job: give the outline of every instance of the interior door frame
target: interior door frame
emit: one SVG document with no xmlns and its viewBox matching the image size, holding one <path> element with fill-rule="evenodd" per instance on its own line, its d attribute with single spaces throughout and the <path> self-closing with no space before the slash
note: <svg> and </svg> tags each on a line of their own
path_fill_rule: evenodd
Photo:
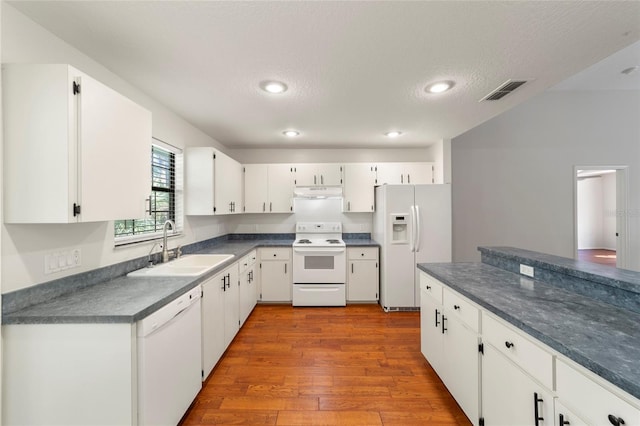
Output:
<svg viewBox="0 0 640 426">
<path fill-rule="evenodd" d="M 578 260 L 578 175 L 578 170 L 616 170 L 616 230 L 617 234 L 616 245 L 616 266 L 619 268 L 628 268 L 628 255 L 629 251 L 628 228 L 628 222 L 627 218 L 628 212 L 628 165 L 574 165 L 573 175 L 574 193 L 574 259 Z"/>
</svg>

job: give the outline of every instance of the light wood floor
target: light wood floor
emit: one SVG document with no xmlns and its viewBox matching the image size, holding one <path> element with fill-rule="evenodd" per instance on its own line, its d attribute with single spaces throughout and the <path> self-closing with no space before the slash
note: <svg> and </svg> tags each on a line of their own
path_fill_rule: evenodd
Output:
<svg viewBox="0 0 640 426">
<path fill-rule="evenodd" d="M 594 249 L 582 249 L 578 251 L 578 256 L 579 260 L 611 266 L 616 266 L 616 250 Z"/>
<path fill-rule="evenodd" d="M 345 308 L 294 308 L 290 306 L 258 305 L 204 385 L 202 390 L 181 423 L 185 426 L 211 424 L 296 425 L 470 425 L 467 419 L 420 352 L 419 312 L 384 313 L 378 305 L 352 305 Z"/>
</svg>

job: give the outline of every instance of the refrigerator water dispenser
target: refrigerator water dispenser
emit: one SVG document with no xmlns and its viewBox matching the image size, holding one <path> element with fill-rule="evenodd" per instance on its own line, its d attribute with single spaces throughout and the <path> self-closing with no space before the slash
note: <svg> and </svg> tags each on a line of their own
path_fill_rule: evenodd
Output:
<svg viewBox="0 0 640 426">
<path fill-rule="evenodd" d="M 392 234 L 391 244 L 408 244 L 408 214 L 391 214 Z"/>
</svg>

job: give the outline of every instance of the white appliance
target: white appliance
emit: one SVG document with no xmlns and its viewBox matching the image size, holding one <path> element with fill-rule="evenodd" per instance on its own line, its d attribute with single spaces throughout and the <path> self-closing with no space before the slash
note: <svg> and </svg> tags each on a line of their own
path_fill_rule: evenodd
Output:
<svg viewBox="0 0 640 426">
<path fill-rule="evenodd" d="M 373 239 L 381 244 L 380 304 L 387 312 L 391 310 L 413 310 L 419 307 L 420 299 L 419 276 L 416 271 L 416 263 L 450 262 L 452 257 L 451 204 L 451 186 L 447 184 L 427 184 L 423 185 L 386 185 L 375 187 L 375 209 L 373 225 Z"/>
<path fill-rule="evenodd" d="M 138 349 L 138 425 L 177 425 L 202 387 L 201 367 L 201 290 L 198 286 L 137 323 Z"/>
<path fill-rule="evenodd" d="M 298 222 L 296 226 L 296 239 L 293 244 L 293 271 L 292 275 L 293 285 L 292 302 L 293 306 L 346 306 L 346 291 L 345 287 L 346 275 L 346 246 L 342 238 L 342 224 L 338 222 Z"/>
</svg>

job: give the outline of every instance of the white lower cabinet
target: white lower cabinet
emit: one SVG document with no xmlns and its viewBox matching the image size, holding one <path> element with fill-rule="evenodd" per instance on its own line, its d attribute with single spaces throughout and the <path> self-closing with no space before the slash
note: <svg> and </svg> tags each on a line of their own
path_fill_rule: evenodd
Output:
<svg viewBox="0 0 640 426">
<path fill-rule="evenodd" d="M 441 376 L 447 387 L 469 419 L 475 424 L 479 423 L 480 403 L 479 395 L 480 385 L 480 359 L 478 330 L 479 312 L 475 307 L 467 303 L 446 287 L 443 293 L 443 313 L 442 317 L 443 343 L 443 360 L 444 365 Z M 466 321 L 469 316 L 470 322 Z"/>
<path fill-rule="evenodd" d="M 347 277 L 347 292 L 346 296 L 348 302 L 373 302 L 378 300 L 379 290 L 378 247 L 352 247 L 347 249 L 348 266 Z"/>
<path fill-rule="evenodd" d="M 442 296 L 443 286 L 438 281 L 423 273 L 420 273 L 420 285 L 421 291 L 420 308 L 421 330 L 421 351 L 429 363 L 436 372 L 443 370 L 443 335 L 441 331 L 442 325 Z"/>
<path fill-rule="evenodd" d="M 207 377 L 239 330 L 240 310 L 238 275 L 238 262 L 230 266 L 206 281 L 202 285 L 202 371 L 203 381 Z"/>
<path fill-rule="evenodd" d="M 485 344 L 482 362 L 482 415 L 486 425 L 524 426 L 531 425 L 539 426 L 554 425 L 554 402 L 551 392 L 532 378 L 490 344 Z"/>
<path fill-rule="evenodd" d="M 239 330 L 240 326 L 240 295 L 239 266 L 237 262 L 222 271 L 226 280 L 226 288 L 223 292 L 224 298 L 224 313 L 225 317 L 224 322 L 225 329 L 224 336 L 225 349 L 227 348 Z"/>
<path fill-rule="evenodd" d="M 478 425 L 480 417 L 480 401 L 479 397 L 480 379 L 479 338 L 478 334 L 479 318 L 479 311 L 451 290 L 443 288 L 442 284 L 422 272 L 420 276 L 421 300 L 421 350 L 429 362 L 472 423 Z"/>
<path fill-rule="evenodd" d="M 250 253 L 241 259 L 239 263 L 240 273 L 240 325 L 242 326 L 249 316 L 256 304 L 258 295 L 256 272 L 256 267 L 257 251 L 255 250 Z"/>
<path fill-rule="evenodd" d="M 569 408 L 587 424 L 620 426 L 625 425 L 640 425 L 640 408 L 637 399 L 633 405 L 624 399 L 634 399 L 623 392 L 619 392 L 611 385 L 592 373 L 570 361 L 558 358 L 556 364 L 556 388 L 559 399 L 565 406 Z"/>
<path fill-rule="evenodd" d="M 640 425 L 640 400 L 555 351 L 519 329 L 474 304 L 430 275 L 420 271 L 421 351 L 473 424 L 519 426 Z"/>
<path fill-rule="evenodd" d="M 137 425 L 137 387 L 136 324 L 42 324 L 2 325 L 3 342 L 2 413 L 1 425 Z"/>
<path fill-rule="evenodd" d="M 291 256 L 291 248 L 280 247 L 274 248 L 267 247 L 258 249 L 260 264 L 259 262 L 260 274 L 260 301 L 265 302 L 292 302 L 292 297 Z"/>
</svg>

